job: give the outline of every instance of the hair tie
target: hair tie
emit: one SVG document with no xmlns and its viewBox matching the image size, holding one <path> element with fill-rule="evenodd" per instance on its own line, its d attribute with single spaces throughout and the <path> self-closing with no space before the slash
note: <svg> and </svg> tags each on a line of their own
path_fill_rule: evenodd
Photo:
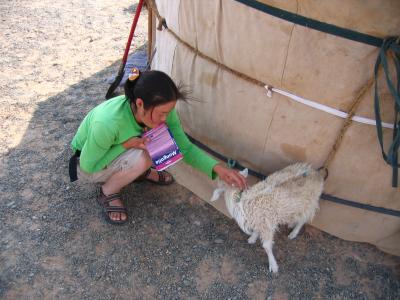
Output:
<svg viewBox="0 0 400 300">
<path fill-rule="evenodd" d="M 135 67 L 136 68 L 133 68 L 131 69 L 129 74 L 128 77 L 129 81 L 133 81 L 137 79 L 138 78 L 140 74 L 139 69 Z"/>
</svg>

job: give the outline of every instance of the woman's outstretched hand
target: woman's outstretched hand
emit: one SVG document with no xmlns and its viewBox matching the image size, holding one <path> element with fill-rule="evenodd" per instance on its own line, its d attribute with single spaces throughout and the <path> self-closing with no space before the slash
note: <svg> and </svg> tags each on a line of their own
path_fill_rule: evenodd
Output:
<svg viewBox="0 0 400 300">
<path fill-rule="evenodd" d="M 218 175 L 220 179 L 227 183 L 228 185 L 236 187 L 242 190 L 246 189 L 247 185 L 246 178 L 241 175 L 237 170 L 231 169 L 226 167 L 221 164 L 217 164 L 214 168 L 214 172 Z"/>
<path fill-rule="evenodd" d="M 134 148 L 146 150 L 146 146 L 145 145 L 148 141 L 149 143 L 149 138 L 147 138 L 133 137 L 129 139 L 122 144 L 125 149 L 129 149 Z"/>
</svg>

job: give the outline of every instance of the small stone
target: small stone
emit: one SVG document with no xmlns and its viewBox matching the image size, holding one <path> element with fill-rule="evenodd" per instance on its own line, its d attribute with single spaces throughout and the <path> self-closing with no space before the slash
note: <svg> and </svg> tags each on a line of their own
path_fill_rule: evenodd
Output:
<svg viewBox="0 0 400 300">
<path fill-rule="evenodd" d="M 221 239 L 216 239 L 214 242 L 218 244 L 222 244 L 224 241 Z"/>
<path fill-rule="evenodd" d="M 10 207 L 14 205 L 15 203 L 15 201 L 12 201 L 8 203 L 7 206 L 8 207 Z"/>
</svg>

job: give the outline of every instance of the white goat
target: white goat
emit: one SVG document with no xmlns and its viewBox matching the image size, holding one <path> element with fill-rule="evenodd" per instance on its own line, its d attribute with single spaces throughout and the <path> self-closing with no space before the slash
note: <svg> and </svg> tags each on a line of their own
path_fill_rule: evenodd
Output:
<svg viewBox="0 0 400 300">
<path fill-rule="evenodd" d="M 289 239 L 294 239 L 298 234 L 303 225 L 312 220 L 319 206 L 318 202 L 323 189 L 323 184 L 324 180 L 321 174 L 306 163 L 296 163 L 272 174 L 268 178 L 241 192 L 239 189 L 229 186 L 221 181 L 219 181 L 219 187 L 214 191 L 211 201 L 217 200 L 222 193 L 225 192 L 225 203 L 230 214 L 236 221 L 241 229 L 250 236 L 248 242 L 251 244 L 255 243 L 259 237 L 268 256 L 269 270 L 273 272 L 278 272 L 278 266 L 272 251 L 274 233 L 279 225 L 286 224 L 293 229 L 289 235 Z M 247 177 L 247 168 L 240 172 L 243 176 Z"/>
</svg>

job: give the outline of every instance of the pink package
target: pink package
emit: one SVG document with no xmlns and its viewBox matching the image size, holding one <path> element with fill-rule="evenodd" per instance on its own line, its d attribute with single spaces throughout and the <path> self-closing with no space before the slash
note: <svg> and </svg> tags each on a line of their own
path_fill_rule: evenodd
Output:
<svg viewBox="0 0 400 300">
<path fill-rule="evenodd" d="M 147 137 L 151 139 L 146 145 L 147 150 L 152 158 L 153 164 L 157 171 L 161 171 L 171 166 L 182 159 L 183 156 L 170 131 L 165 123 L 164 123 L 159 126 L 148 131 L 143 134 L 143 137 Z"/>
</svg>

